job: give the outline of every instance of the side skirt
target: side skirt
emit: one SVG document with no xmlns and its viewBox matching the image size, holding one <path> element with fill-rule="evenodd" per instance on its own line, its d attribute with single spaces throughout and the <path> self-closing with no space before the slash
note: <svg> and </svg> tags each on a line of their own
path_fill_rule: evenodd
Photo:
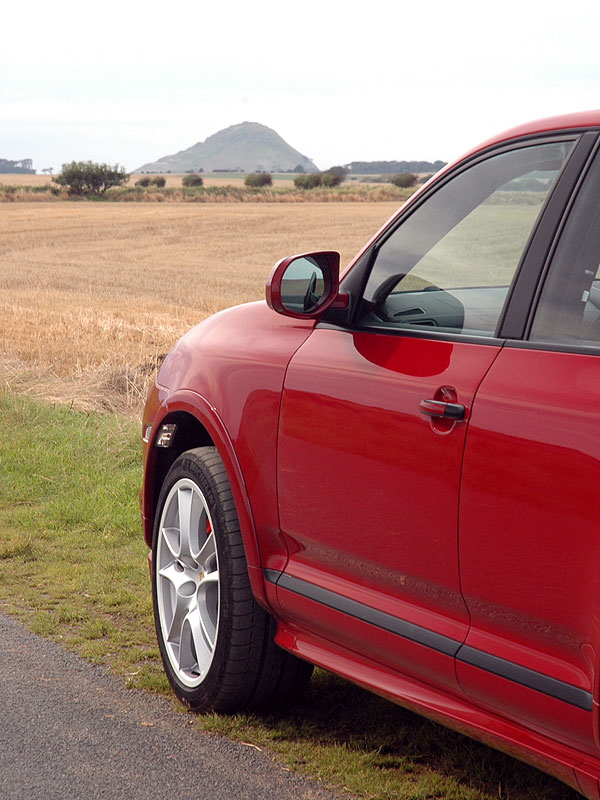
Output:
<svg viewBox="0 0 600 800">
<path fill-rule="evenodd" d="M 339 647 L 326 640 L 303 631 L 295 630 L 278 620 L 276 643 L 284 649 L 303 659 L 334 673 L 393 702 L 529 764 L 555 777 L 584 795 L 589 800 L 599 800 L 600 760 L 594 760 L 576 750 L 477 707 L 465 700 L 385 669 L 375 662 Z"/>
</svg>

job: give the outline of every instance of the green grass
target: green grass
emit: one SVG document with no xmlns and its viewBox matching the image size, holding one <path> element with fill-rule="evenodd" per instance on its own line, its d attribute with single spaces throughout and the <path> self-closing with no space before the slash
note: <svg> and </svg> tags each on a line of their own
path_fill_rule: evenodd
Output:
<svg viewBox="0 0 600 800">
<path fill-rule="evenodd" d="M 125 686 L 169 694 L 155 643 L 146 555 L 138 518 L 137 493 L 141 479 L 139 425 L 112 415 L 86 414 L 63 407 L 50 407 L 19 397 L 0 395 L 0 608 L 18 616 L 31 630 L 55 640 L 93 662 L 106 665 L 122 678 Z M 406 711 L 322 671 L 317 672 L 300 705 L 285 714 L 267 716 L 198 716 L 197 726 L 277 753 L 283 764 L 361 797 L 374 799 L 519 800 L 565 800 L 579 796 L 543 774 Z"/>
<path fill-rule="evenodd" d="M 141 477 L 138 426 L 114 416 L 84 414 L 65 407 L 53 408 L 14 397 L 0 396 L 0 473 L 0 601 L 3 609 L 19 615 L 33 631 L 55 639 L 93 661 L 110 665 L 117 673 L 127 676 L 131 686 L 166 684 L 158 664 L 158 652 L 152 627 L 146 548 L 140 535 L 137 493 Z"/>
</svg>

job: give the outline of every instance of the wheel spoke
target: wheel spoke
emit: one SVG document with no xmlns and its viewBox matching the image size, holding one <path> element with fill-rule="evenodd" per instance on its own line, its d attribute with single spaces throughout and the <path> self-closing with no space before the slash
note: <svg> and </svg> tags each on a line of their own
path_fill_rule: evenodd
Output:
<svg viewBox="0 0 600 800">
<path fill-rule="evenodd" d="M 198 554 L 197 560 L 201 567 L 207 572 L 211 571 L 211 566 L 214 570 L 216 559 L 216 546 L 214 537 L 214 533 L 210 533 L 207 537 Z"/>
<path fill-rule="evenodd" d="M 179 557 L 185 564 L 193 565 L 194 560 L 191 554 L 191 543 L 190 539 L 192 535 L 193 525 L 193 492 L 189 487 L 179 488 L 177 499 L 179 515 L 180 539 L 180 546 Z"/>
<path fill-rule="evenodd" d="M 163 539 L 172 557 L 176 559 L 179 557 L 180 547 L 180 532 L 178 527 L 163 527 L 161 531 Z"/>
<path fill-rule="evenodd" d="M 206 639 L 213 649 L 216 642 L 217 627 L 219 604 L 219 574 L 217 569 L 212 572 L 205 574 L 201 580 L 198 589 L 198 607 L 201 625 Z"/>
<path fill-rule="evenodd" d="M 219 573 L 217 569 L 216 569 L 211 572 L 204 573 L 204 577 L 200 580 L 199 585 L 200 588 L 207 584 L 214 584 L 218 585 L 219 581 Z"/>
<path fill-rule="evenodd" d="M 178 489 L 178 506 L 180 533 L 179 540 L 180 546 L 179 559 L 191 565 L 200 560 L 199 555 L 204 542 L 204 532 L 206 528 L 206 512 L 199 494 L 188 487 Z"/>
<path fill-rule="evenodd" d="M 194 575 L 190 576 L 188 571 L 181 571 L 174 563 L 159 571 L 160 578 L 172 586 L 173 591 L 169 592 L 171 618 L 164 619 L 168 642 L 180 645 L 184 620 L 190 609 L 195 603 L 195 595 L 198 576 Z"/>
<path fill-rule="evenodd" d="M 213 648 L 210 642 L 205 637 L 198 607 L 194 607 L 187 615 L 182 625 L 182 639 L 179 654 L 179 663 L 181 669 L 198 675 L 202 674 L 210 662 Z"/>
</svg>

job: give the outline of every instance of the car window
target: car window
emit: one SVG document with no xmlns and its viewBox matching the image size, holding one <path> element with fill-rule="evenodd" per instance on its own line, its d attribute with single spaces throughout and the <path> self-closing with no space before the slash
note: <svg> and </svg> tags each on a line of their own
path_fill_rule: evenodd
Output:
<svg viewBox="0 0 600 800">
<path fill-rule="evenodd" d="M 487 336 L 494 335 L 508 291 L 541 210 L 572 147 L 572 142 L 553 143 L 523 147 L 490 157 L 474 165 L 453 178 L 420 206 L 379 246 L 365 291 L 358 324 L 380 327 L 434 329 L 448 332 Z"/>
<path fill-rule="evenodd" d="M 535 315 L 530 335 L 530 341 L 575 345 L 600 345 L 600 157 L 597 155 L 574 204 L 552 260 Z"/>
</svg>

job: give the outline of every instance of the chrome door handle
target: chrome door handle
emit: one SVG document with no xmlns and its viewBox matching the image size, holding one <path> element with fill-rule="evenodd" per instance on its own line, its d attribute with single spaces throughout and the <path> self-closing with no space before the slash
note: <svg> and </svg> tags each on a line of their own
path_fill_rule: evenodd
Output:
<svg viewBox="0 0 600 800">
<path fill-rule="evenodd" d="M 466 409 L 464 405 L 430 399 L 420 401 L 419 410 L 422 414 L 432 417 L 438 417 L 456 420 L 464 420 Z"/>
</svg>

